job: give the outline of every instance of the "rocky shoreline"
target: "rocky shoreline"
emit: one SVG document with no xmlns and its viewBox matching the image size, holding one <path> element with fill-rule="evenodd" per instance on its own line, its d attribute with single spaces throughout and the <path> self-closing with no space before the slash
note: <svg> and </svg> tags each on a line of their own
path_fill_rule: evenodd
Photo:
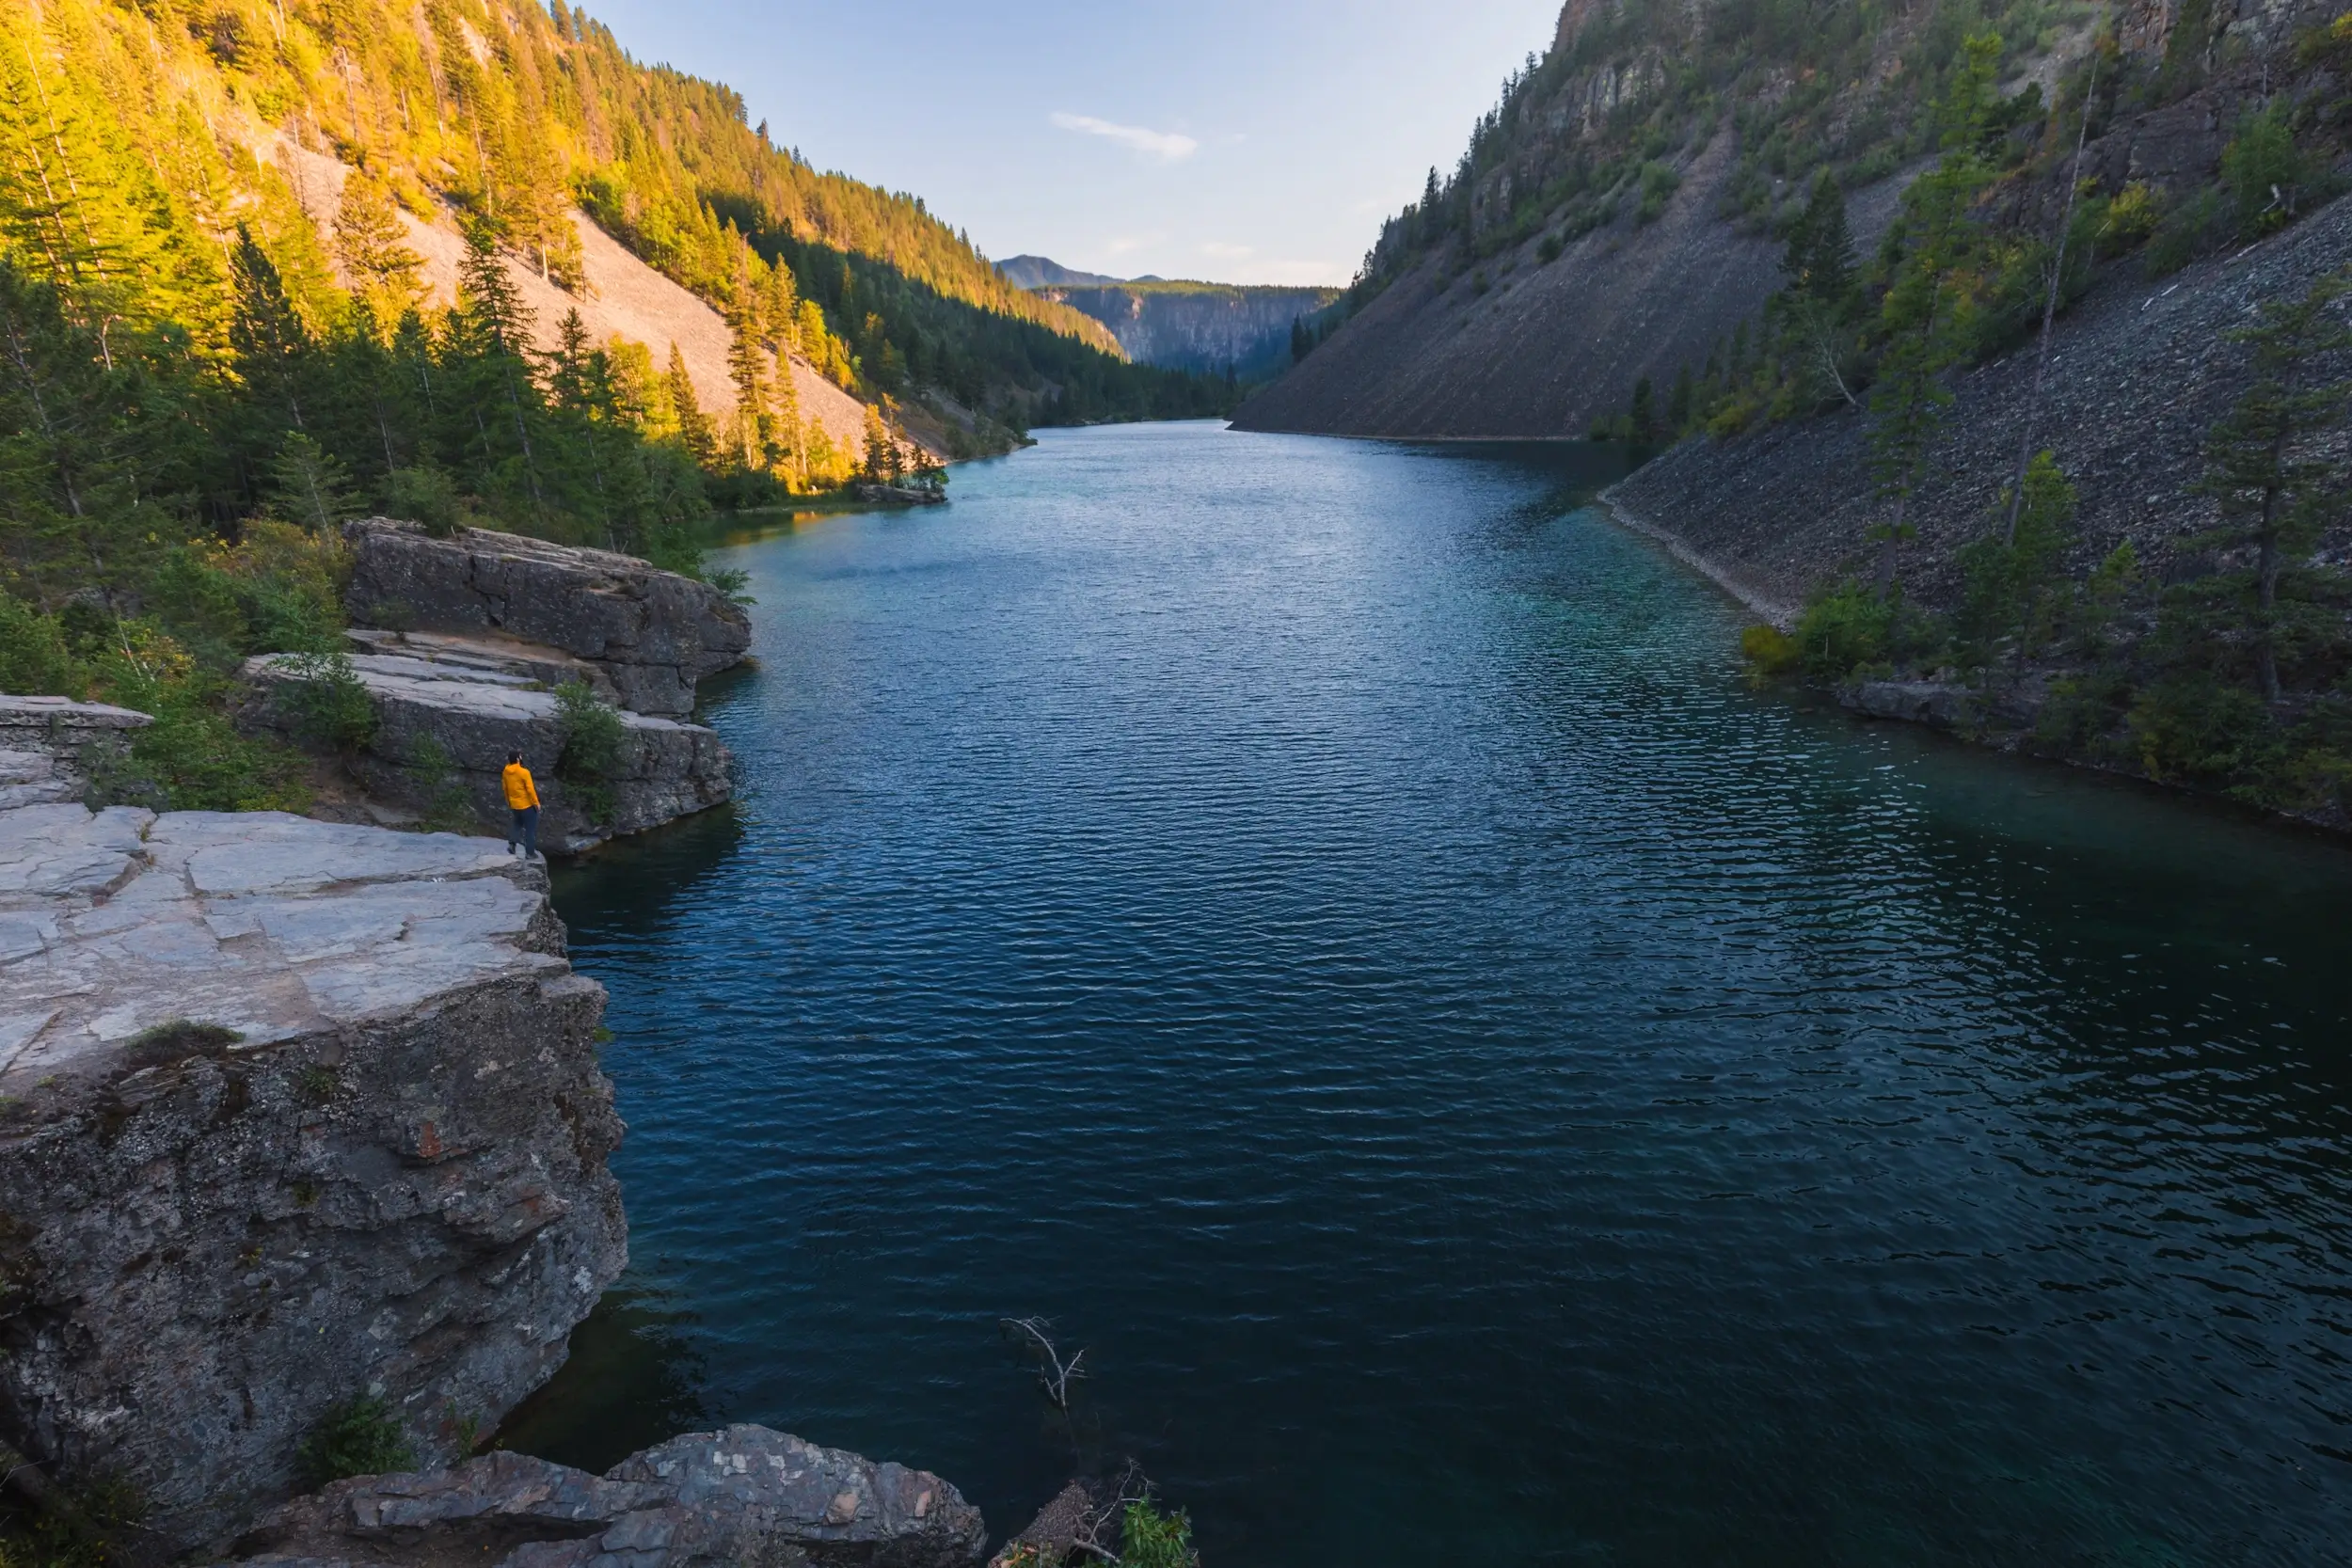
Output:
<svg viewBox="0 0 2352 1568">
<path fill-rule="evenodd" d="M 597 1476 L 478 1444 L 565 1360 L 570 1334 L 628 1264 L 628 1222 L 608 1159 L 625 1132 L 598 1059 L 604 989 L 572 971 L 544 868 L 481 836 L 410 831 L 428 810 L 501 822 L 500 766 L 520 749 L 540 775 L 550 848 L 571 853 L 729 799 L 731 759 L 714 733 L 689 721 L 696 682 L 740 660 L 750 640 L 743 611 L 717 591 L 631 559 L 469 530 L 446 540 L 381 518 L 353 525 L 352 652 L 339 661 L 264 655 L 246 663 L 239 719 L 249 729 L 296 734 L 303 692 L 336 670 L 366 705 L 366 739 L 337 763 L 364 787 L 368 822 L 84 803 L 149 715 L 59 698 L 0 697 L 0 1456 L 10 1498 L 86 1533 L 78 1497 L 100 1482 L 138 1497 L 140 1522 L 94 1548 L 104 1561 L 526 1568 L 980 1568 L 990 1541 L 979 1513 L 942 1478 L 750 1425 L 670 1438 Z M 1078 1481 L 1003 1549 L 1001 1561 L 1047 1568 L 1117 1547 L 1126 1486 Z M 612 727 L 598 811 L 566 771 L 567 726 L 585 693 Z M 313 1492 L 322 1433 L 359 1423 L 387 1473 L 339 1480 Z"/>
</svg>

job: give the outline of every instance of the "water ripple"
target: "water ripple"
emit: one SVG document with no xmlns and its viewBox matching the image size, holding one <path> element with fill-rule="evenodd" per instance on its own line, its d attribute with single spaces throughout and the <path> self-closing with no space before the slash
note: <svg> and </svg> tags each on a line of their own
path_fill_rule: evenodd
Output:
<svg viewBox="0 0 2352 1568">
<path fill-rule="evenodd" d="M 2106 782 L 1977 754 L 1744 689 L 1731 654 L 1737 619 L 1703 584 L 1568 500 L 1600 474 L 1592 453 L 1400 449 L 1175 427 L 1059 433 L 1014 461 L 960 471 L 946 513 L 823 519 L 736 550 L 759 600 L 759 665 L 711 703 L 750 785 L 739 810 L 627 847 L 560 883 L 580 964 L 609 983 L 639 1289 L 668 1292 L 628 1370 L 587 1354 L 513 1431 L 516 1441 L 602 1464 L 638 1440 L 603 1383 L 699 1388 L 704 1410 L 939 1468 L 1009 1529 L 1080 1459 L 1133 1451 L 1187 1506 L 1216 1563 L 2322 1564 L 2352 1538 L 2352 1334 L 2344 956 L 2352 857 Z M 993 1321 L 1052 1314 L 1096 1369 L 1074 1432 L 1048 1421 Z"/>
</svg>

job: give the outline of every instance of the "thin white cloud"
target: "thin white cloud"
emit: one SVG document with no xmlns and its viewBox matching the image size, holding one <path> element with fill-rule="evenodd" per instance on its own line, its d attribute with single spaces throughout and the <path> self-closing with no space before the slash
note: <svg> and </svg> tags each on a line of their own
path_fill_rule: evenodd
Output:
<svg viewBox="0 0 2352 1568">
<path fill-rule="evenodd" d="M 1206 242 L 1200 246 L 1200 252 L 1214 259 L 1228 261 L 1246 260 L 1256 253 L 1253 246 L 1218 242 Z"/>
<path fill-rule="evenodd" d="M 1051 123 L 1059 129 L 1104 137 L 1166 163 L 1181 162 L 1199 150 L 1198 140 L 1183 135 L 1119 124 L 1089 116 L 1055 112 L 1050 117 Z"/>
</svg>

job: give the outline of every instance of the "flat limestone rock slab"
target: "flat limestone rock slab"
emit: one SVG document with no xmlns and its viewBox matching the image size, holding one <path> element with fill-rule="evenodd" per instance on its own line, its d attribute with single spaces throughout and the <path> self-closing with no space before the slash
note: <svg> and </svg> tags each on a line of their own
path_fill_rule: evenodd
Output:
<svg viewBox="0 0 2352 1568">
<path fill-rule="evenodd" d="M 473 635 L 422 631 L 404 632 L 357 627 L 346 634 L 356 652 L 370 656 L 407 658 L 421 675 L 452 679 L 490 679 L 511 684 L 552 688 L 572 681 L 585 682 L 605 701 L 617 704 L 617 695 L 603 666 L 557 649 L 487 632 Z"/>
<path fill-rule="evenodd" d="M 12 1442 L 63 1481 L 119 1475 L 148 1499 L 151 1525 L 177 1546 L 220 1538 L 289 1493 L 297 1448 L 331 1405 L 377 1394 L 424 1463 L 451 1462 L 563 1362 L 568 1335 L 627 1262 L 626 1222 L 607 1157 L 623 1132 L 596 1054 L 602 988 L 570 971 L 544 875 L 484 838 L 388 831 L 276 814 L 153 813 L 61 803 L 0 811 L 0 1400 Z"/>
<path fill-rule="evenodd" d="M 48 1075 L 101 1066 L 141 1032 L 185 1018 L 234 1030 L 247 1050 L 326 1027 L 405 1013 L 443 992 L 497 978 L 559 973 L 566 966 L 550 948 L 542 872 L 522 866 L 495 841 L 447 834 L 406 834 L 278 814 L 169 813 L 53 804 L 0 812 L 0 1097 Z"/>
</svg>

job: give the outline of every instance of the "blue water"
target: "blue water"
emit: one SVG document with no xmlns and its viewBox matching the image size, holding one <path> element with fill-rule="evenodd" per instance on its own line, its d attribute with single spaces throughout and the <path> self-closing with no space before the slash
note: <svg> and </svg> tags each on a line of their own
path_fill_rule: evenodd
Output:
<svg viewBox="0 0 2352 1568">
<path fill-rule="evenodd" d="M 1074 1468 L 1133 1454 L 1194 1518 L 1210 1564 L 2220 1564 L 2341 1562 L 2352 1548 L 2351 855 L 2332 845 L 2097 777 L 1981 753 L 1741 683 L 1734 606 L 1581 504 L 1613 460 L 1591 450 L 1424 449 L 1242 435 L 1185 424 L 1057 433 L 1012 460 L 958 470 L 948 509 L 810 520 L 728 549 L 757 598 L 757 667 L 707 694 L 747 784 L 739 809 L 618 849 L 558 879 L 578 964 L 608 984 L 635 1268 L 509 1441 L 598 1465 L 679 1424 L 746 1418 L 942 1472 L 1009 1532 Z M 997 1320 L 1048 1315 L 1091 1372 L 1067 1422 L 1044 1402 Z"/>
</svg>

